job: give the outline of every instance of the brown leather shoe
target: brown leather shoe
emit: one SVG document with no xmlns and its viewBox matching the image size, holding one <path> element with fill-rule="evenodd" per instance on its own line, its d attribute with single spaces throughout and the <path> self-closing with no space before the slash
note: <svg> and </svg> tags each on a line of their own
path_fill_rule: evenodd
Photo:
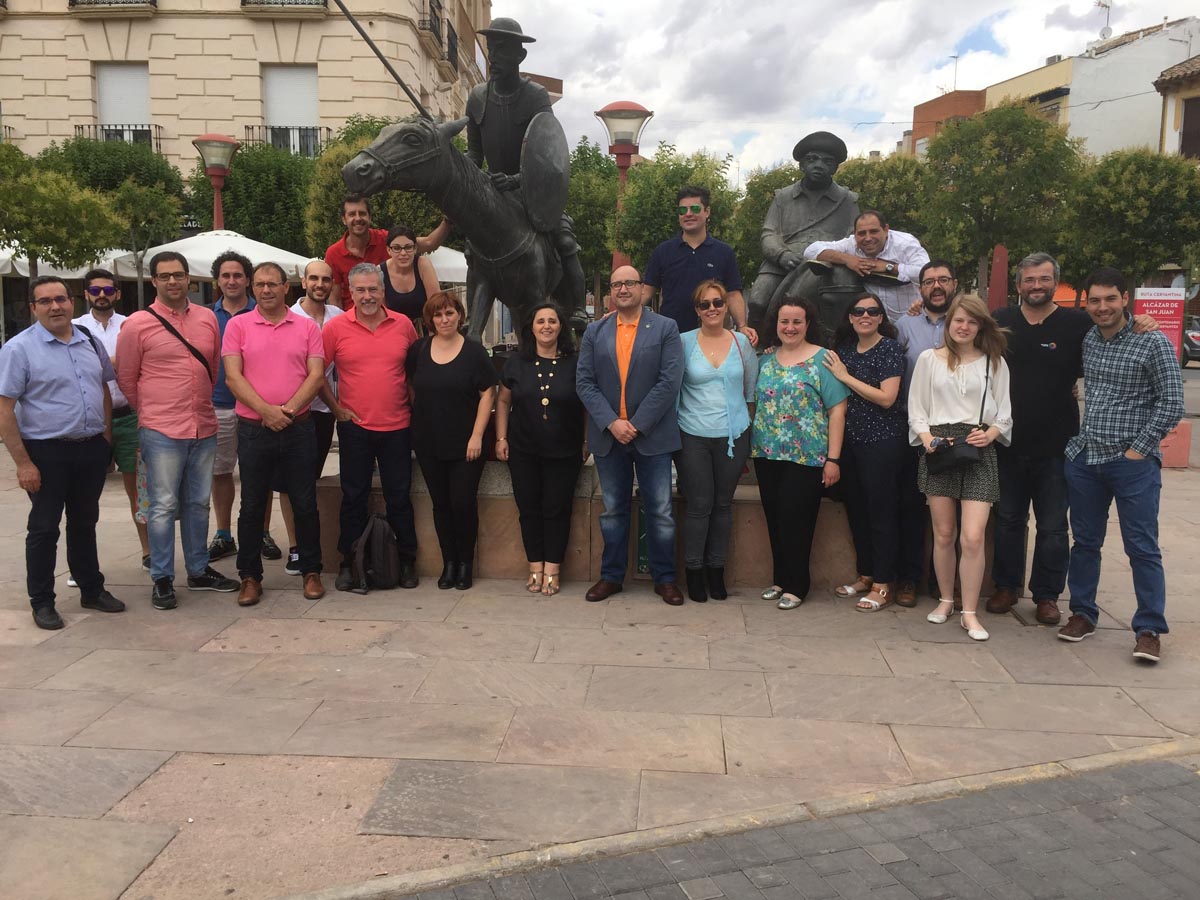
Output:
<svg viewBox="0 0 1200 900">
<path fill-rule="evenodd" d="M 1094 633 L 1097 627 L 1082 615 L 1071 615 L 1066 624 L 1056 633 L 1059 639 L 1072 642 L 1078 642 Z"/>
<path fill-rule="evenodd" d="M 1144 631 L 1137 635 L 1133 657 L 1152 663 L 1157 663 L 1161 655 L 1160 639 L 1155 633 Z"/>
<path fill-rule="evenodd" d="M 244 577 L 241 582 L 241 587 L 237 602 L 239 606 L 247 607 L 255 605 L 259 602 L 263 594 L 261 581 L 252 577 Z"/>
<path fill-rule="evenodd" d="M 665 582 L 660 584 L 655 584 L 654 590 L 668 605 L 677 606 L 684 604 L 684 596 L 678 587 L 674 582 Z"/>
<path fill-rule="evenodd" d="M 311 572 L 304 575 L 303 591 L 303 595 L 306 599 L 315 600 L 321 599 L 325 594 L 325 589 L 322 582 L 320 574 L 315 572 Z"/>
<path fill-rule="evenodd" d="M 622 591 L 623 587 L 622 583 L 606 581 L 602 579 L 596 582 L 585 594 L 585 599 L 589 602 L 597 602 L 602 601 Z"/>
<path fill-rule="evenodd" d="M 988 613 L 1001 615 L 1009 613 L 1017 601 L 1017 593 L 1011 589 L 1004 587 L 997 587 L 992 595 L 988 599 L 985 606 Z"/>
<path fill-rule="evenodd" d="M 908 608 L 912 608 L 916 606 L 916 584 L 911 581 L 901 581 L 898 586 L 896 592 L 895 601 L 898 606 Z"/>
<path fill-rule="evenodd" d="M 1056 600 L 1035 600 L 1034 602 L 1036 607 L 1035 618 L 1039 623 L 1047 625 L 1058 625 L 1061 619 L 1061 614 Z"/>
</svg>

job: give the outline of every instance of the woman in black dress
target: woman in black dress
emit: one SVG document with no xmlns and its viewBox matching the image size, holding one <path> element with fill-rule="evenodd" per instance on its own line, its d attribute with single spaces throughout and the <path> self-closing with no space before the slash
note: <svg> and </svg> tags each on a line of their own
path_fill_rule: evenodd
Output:
<svg viewBox="0 0 1200 900">
<path fill-rule="evenodd" d="M 576 350 L 562 310 L 557 304 L 546 302 L 534 309 L 523 331 L 520 351 L 508 359 L 503 370 L 496 408 L 497 458 L 508 461 L 525 550 L 530 569 L 526 590 L 551 596 L 560 592 L 559 574 L 568 543 L 575 485 L 584 457 L 584 409 L 575 392 Z"/>
<path fill-rule="evenodd" d="M 427 299 L 441 289 L 434 266 L 428 257 L 419 253 L 415 231 L 400 223 L 389 230 L 386 243 L 389 258 L 381 267 L 384 274 L 385 302 L 389 309 L 409 317 L 420 334 L 424 331 L 422 325 L 424 305 Z"/>
<path fill-rule="evenodd" d="M 425 303 L 422 317 L 431 335 L 411 347 L 406 363 L 413 407 L 412 422 L 413 446 L 432 501 L 434 522 L 444 562 L 438 588 L 466 590 L 472 586 L 472 570 L 478 527 L 477 491 L 484 465 L 482 442 L 494 400 L 496 376 L 491 359 L 481 344 L 464 338 L 465 309 L 455 293 L 444 291 L 433 294 Z"/>
</svg>

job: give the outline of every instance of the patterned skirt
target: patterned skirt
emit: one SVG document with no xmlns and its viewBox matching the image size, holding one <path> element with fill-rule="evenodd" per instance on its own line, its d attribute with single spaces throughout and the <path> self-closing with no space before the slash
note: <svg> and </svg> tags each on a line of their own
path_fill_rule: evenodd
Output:
<svg viewBox="0 0 1200 900">
<path fill-rule="evenodd" d="M 924 453 L 920 455 L 918 469 L 918 489 L 927 496 L 939 496 L 962 500 L 996 503 L 1000 495 L 996 451 L 993 444 L 983 449 L 983 457 L 980 461 L 936 474 L 929 474 Z M 952 437 L 962 441 L 974 426 L 965 424 L 931 425 L 930 432 L 937 437 Z"/>
</svg>

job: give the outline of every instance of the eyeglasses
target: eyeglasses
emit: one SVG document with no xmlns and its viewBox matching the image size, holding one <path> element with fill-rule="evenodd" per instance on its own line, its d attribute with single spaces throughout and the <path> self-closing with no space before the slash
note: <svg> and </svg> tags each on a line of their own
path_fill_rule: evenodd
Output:
<svg viewBox="0 0 1200 900">
<path fill-rule="evenodd" d="M 154 276 L 155 280 L 163 282 L 181 282 L 186 281 L 190 278 L 187 272 L 171 272 L 169 273 L 161 273 Z"/>
<path fill-rule="evenodd" d="M 1053 276 L 1022 276 L 1019 283 L 1026 284 L 1054 284 L 1055 280 Z"/>
<path fill-rule="evenodd" d="M 865 307 L 857 306 L 850 309 L 849 314 L 852 317 L 881 317 L 884 311 L 879 307 Z"/>
<path fill-rule="evenodd" d="M 616 281 L 612 281 L 609 286 L 612 291 L 615 292 L 625 289 L 630 290 L 642 284 L 642 281 L 629 279 L 631 280 Z"/>
<path fill-rule="evenodd" d="M 925 287 L 942 286 L 944 287 L 950 285 L 955 279 L 948 276 L 935 277 L 926 278 L 920 281 L 920 286 Z"/>
<path fill-rule="evenodd" d="M 277 288 L 283 285 L 284 281 L 255 281 L 252 286 L 254 290 L 271 289 Z"/>
<path fill-rule="evenodd" d="M 690 205 L 682 205 L 678 207 L 678 215 L 681 216 L 686 215 L 689 211 L 693 214 L 698 214 L 702 212 L 705 207 L 701 204 L 694 204 Z"/>
<path fill-rule="evenodd" d="M 44 308 L 48 307 L 53 304 L 62 305 L 73 304 L 71 298 L 65 295 L 37 298 L 32 301 L 36 306 Z"/>
<path fill-rule="evenodd" d="M 391 245 L 388 247 L 389 251 L 396 253 L 413 253 L 416 249 L 416 244 L 408 244 L 406 245 Z"/>
<path fill-rule="evenodd" d="M 707 299 L 696 302 L 696 308 L 702 311 L 707 311 L 711 308 L 716 309 L 721 309 L 725 307 L 726 303 L 725 299 L 721 298 L 715 298 L 711 300 Z"/>
<path fill-rule="evenodd" d="M 102 295 L 108 297 L 113 297 L 117 290 L 114 286 L 90 286 L 85 289 L 91 297 L 98 297 Z"/>
<path fill-rule="evenodd" d="M 359 296 L 378 294 L 382 292 L 382 287 L 374 286 L 365 287 L 359 286 L 357 287 L 351 287 L 350 292 L 352 295 Z"/>
</svg>

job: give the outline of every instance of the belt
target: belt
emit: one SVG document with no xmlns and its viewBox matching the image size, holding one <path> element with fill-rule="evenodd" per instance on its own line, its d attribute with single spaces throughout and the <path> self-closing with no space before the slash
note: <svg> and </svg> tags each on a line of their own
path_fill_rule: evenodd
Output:
<svg viewBox="0 0 1200 900">
<path fill-rule="evenodd" d="M 96 439 L 102 437 L 102 432 L 84 437 L 61 437 L 41 439 L 24 439 L 23 443 L 42 443 L 55 442 L 78 443 L 85 443 Z"/>
<path fill-rule="evenodd" d="M 127 417 L 136 413 L 131 406 L 123 406 L 123 407 L 112 409 L 112 417 L 114 420 Z"/>
<path fill-rule="evenodd" d="M 265 428 L 264 423 L 260 420 L 252 419 L 238 415 L 238 422 L 252 427 Z M 310 411 L 306 411 L 294 417 L 289 424 L 290 425 L 302 423 L 310 418 Z"/>
</svg>

